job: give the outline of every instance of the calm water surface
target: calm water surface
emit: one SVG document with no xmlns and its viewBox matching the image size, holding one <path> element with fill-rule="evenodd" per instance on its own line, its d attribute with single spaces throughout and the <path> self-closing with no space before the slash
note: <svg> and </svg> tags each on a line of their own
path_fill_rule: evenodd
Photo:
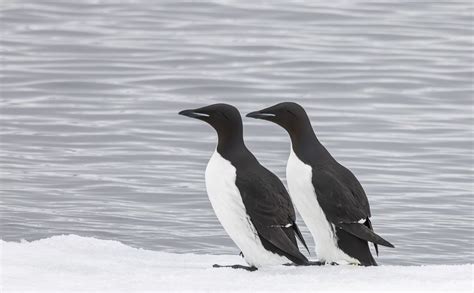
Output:
<svg viewBox="0 0 474 293">
<path fill-rule="evenodd" d="M 473 4 L 469 1 L 404 2 L 394 1 L 11 1 L 1 3 L 1 174 L 1 238 L 8 241 L 33 240 L 66 233 L 118 240 L 135 247 L 181 253 L 239 253 L 219 224 L 205 194 L 204 173 L 206 164 L 215 147 L 216 136 L 209 126 L 176 114 L 179 110 L 219 102 L 233 103 L 244 113 L 282 101 L 293 100 L 305 106 L 321 140 L 335 157 L 358 176 L 369 197 L 376 231 L 396 245 L 396 249 L 382 248 L 379 262 L 385 264 L 474 263 L 473 198 Z M 289 153 L 289 139 L 282 129 L 262 121 L 244 119 L 246 142 L 261 162 L 284 180 L 286 160 Z M 314 244 L 302 221 L 307 242 Z"/>
</svg>

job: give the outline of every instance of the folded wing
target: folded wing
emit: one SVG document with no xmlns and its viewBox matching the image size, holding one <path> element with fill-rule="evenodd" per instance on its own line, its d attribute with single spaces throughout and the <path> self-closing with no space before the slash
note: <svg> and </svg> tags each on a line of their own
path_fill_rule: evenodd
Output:
<svg viewBox="0 0 474 293">
<path fill-rule="evenodd" d="M 336 177 L 336 170 L 328 168 L 324 170 L 313 169 L 313 176 L 312 180 L 317 196 L 318 202 L 325 213 L 328 221 L 332 223 L 337 227 L 361 239 L 374 243 L 377 251 L 377 244 L 390 247 L 394 247 L 393 245 L 378 235 L 374 232 L 370 223 L 370 207 L 365 193 L 361 185 L 352 173 L 348 170 L 344 168 L 344 170 L 339 169 Z"/>
<path fill-rule="evenodd" d="M 245 208 L 264 245 L 271 246 L 272 250 L 277 251 L 279 255 L 284 255 L 297 264 L 304 264 L 308 262 L 305 256 L 299 251 L 296 239 L 295 234 L 300 238 L 306 248 L 306 244 L 295 222 L 295 212 L 289 196 L 281 181 L 272 173 L 265 169 L 265 171 L 259 170 L 258 174 L 255 172 L 246 172 L 241 174 L 237 174 L 236 184 L 241 194 Z"/>
</svg>

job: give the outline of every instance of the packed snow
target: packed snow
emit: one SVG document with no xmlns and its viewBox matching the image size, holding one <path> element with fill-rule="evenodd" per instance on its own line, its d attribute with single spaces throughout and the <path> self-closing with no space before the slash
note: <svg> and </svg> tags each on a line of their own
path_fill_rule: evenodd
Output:
<svg viewBox="0 0 474 293">
<path fill-rule="evenodd" d="M 341 266 L 305 267 L 294 267 L 280 266 L 261 269 L 255 272 L 225 268 L 213 268 L 212 264 L 244 264 L 242 258 L 236 255 L 211 255 L 177 254 L 133 248 L 116 241 L 103 240 L 72 235 L 62 235 L 31 242 L 9 242 L 1 241 L 1 292 L 24 291 L 111 291 L 115 292 L 154 291 L 252 291 L 322 292 L 329 291 L 352 291 L 377 292 L 392 290 L 399 291 L 462 291 L 471 292 L 473 288 L 473 265 L 386 266 L 372 267 Z"/>
</svg>

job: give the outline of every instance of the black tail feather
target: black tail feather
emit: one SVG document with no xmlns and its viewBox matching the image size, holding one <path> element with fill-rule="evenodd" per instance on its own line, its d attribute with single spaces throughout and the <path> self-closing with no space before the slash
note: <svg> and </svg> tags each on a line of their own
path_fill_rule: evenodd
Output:
<svg viewBox="0 0 474 293">
<path fill-rule="evenodd" d="M 264 248 L 275 253 L 279 254 L 279 255 L 287 257 L 289 260 L 298 265 L 305 265 L 308 263 L 308 259 L 301 253 L 297 247 L 294 247 L 294 250 L 290 252 L 285 251 L 281 249 L 265 238 L 260 235 L 259 234 L 261 242 L 264 247 Z"/>
<path fill-rule="evenodd" d="M 367 218 L 365 223 L 364 223 L 370 230 L 374 231 L 370 220 L 371 219 Z M 376 253 L 377 257 L 379 255 L 378 246 L 376 243 L 373 243 Z"/>
<path fill-rule="evenodd" d="M 339 248 L 348 255 L 358 260 L 362 266 L 378 266 L 370 251 L 368 242 L 348 232 L 341 228 L 336 228 L 337 243 Z"/>
<path fill-rule="evenodd" d="M 296 235 L 300 241 L 304 246 L 308 253 L 311 254 L 305 241 L 299 228 L 295 222 L 293 222 L 292 225 L 293 228 L 296 234 Z"/>
<path fill-rule="evenodd" d="M 384 239 L 375 233 L 365 225 L 357 223 L 339 223 L 335 225 L 337 226 L 349 233 L 364 240 L 372 242 L 375 244 L 377 244 L 385 246 L 394 248 L 394 245 Z"/>
</svg>

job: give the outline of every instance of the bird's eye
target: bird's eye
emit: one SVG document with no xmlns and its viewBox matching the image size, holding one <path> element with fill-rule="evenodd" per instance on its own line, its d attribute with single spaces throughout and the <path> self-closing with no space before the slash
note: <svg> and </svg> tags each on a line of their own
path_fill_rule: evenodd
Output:
<svg viewBox="0 0 474 293">
<path fill-rule="evenodd" d="M 296 116 L 292 111 L 288 110 L 286 110 L 287 112 L 293 116 L 295 117 L 293 118 L 297 118 L 297 114 Z"/>
<path fill-rule="evenodd" d="M 228 116 L 224 113 L 221 114 L 225 117 L 223 118 L 227 118 L 225 119 L 230 120 Z"/>
</svg>

